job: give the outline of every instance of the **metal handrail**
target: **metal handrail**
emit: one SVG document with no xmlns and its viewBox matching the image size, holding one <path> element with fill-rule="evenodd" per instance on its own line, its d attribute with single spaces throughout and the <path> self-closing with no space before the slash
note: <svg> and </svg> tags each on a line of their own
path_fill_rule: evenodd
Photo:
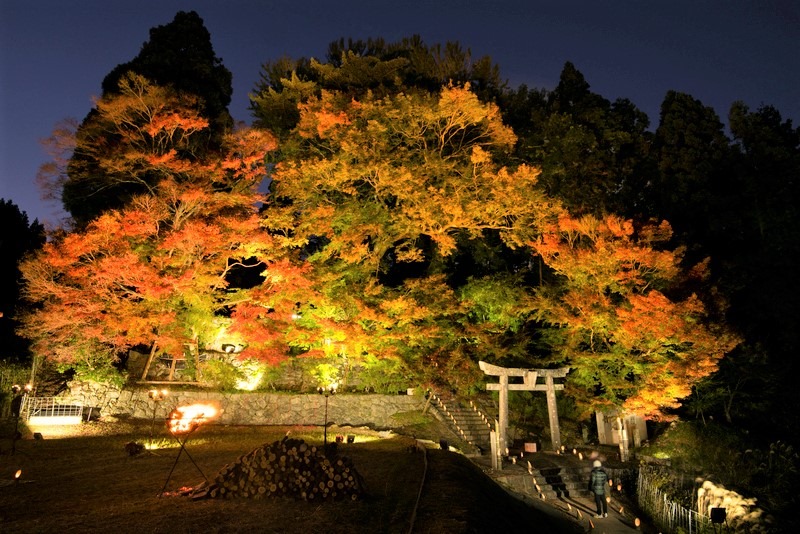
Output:
<svg viewBox="0 0 800 534">
<path fill-rule="evenodd" d="M 23 397 L 20 413 L 21 418 L 26 421 L 35 416 L 40 417 L 83 417 L 83 403 L 67 397 L 35 397 L 27 395 Z"/>
</svg>

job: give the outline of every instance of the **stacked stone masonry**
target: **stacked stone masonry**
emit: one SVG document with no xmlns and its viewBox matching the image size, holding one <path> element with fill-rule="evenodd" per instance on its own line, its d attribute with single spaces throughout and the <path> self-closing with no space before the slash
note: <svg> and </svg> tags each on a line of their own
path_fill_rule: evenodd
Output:
<svg viewBox="0 0 800 534">
<path fill-rule="evenodd" d="M 175 407 L 201 403 L 214 405 L 219 412 L 213 423 L 236 425 L 323 425 L 326 397 L 318 394 L 262 393 L 227 393 L 199 390 L 190 391 L 170 390 L 164 399 L 156 403 L 148 396 L 148 389 L 115 388 L 91 383 L 74 383 L 70 384 L 70 398 L 94 410 L 97 416 L 127 416 L 144 419 L 155 418 L 167 418 Z M 348 394 L 331 395 L 327 399 L 327 422 L 341 426 L 370 426 L 374 428 L 391 428 L 398 425 L 392 420 L 394 414 L 423 409 L 426 400 L 420 395 Z"/>
</svg>

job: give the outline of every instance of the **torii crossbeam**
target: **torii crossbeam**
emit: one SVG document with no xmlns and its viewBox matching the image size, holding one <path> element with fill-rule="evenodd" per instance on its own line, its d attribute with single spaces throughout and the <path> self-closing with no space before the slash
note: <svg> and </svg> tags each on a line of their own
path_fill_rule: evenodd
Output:
<svg viewBox="0 0 800 534">
<path fill-rule="evenodd" d="M 563 389 L 564 385 L 555 383 L 554 378 L 564 378 L 569 371 L 569 367 L 553 369 L 536 369 L 506 368 L 480 361 L 479 365 L 481 370 L 488 376 L 497 376 L 501 379 L 499 384 L 487 384 L 487 391 L 499 391 L 499 440 L 502 447 L 507 446 L 508 412 L 508 390 L 541 391 L 546 392 L 551 439 L 553 450 L 559 450 L 561 446 L 555 391 Z M 509 377 L 523 377 L 523 383 L 509 383 Z M 544 383 L 540 384 L 536 382 L 540 377 L 544 378 Z"/>
</svg>

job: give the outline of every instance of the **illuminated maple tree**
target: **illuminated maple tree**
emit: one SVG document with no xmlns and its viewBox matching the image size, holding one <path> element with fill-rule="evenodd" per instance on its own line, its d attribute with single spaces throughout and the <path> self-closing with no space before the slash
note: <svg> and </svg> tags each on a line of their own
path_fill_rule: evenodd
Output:
<svg viewBox="0 0 800 534">
<path fill-rule="evenodd" d="M 390 250 L 399 262 L 421 261 L 423 253 L 418 243 L 423 235 L 431 239 L 440 255 L 447 256 L 455 250 L 456 235 L 463 231 L 478 239 L 484 230 L 498 230 L 510 241 L 521 245 L 520 235 L 530 228 L 549 204 L 535 188 L 538 170 L 524 166 L 511 169 L 496 164 L 493 152 L 509 150 L 516 139 L 512 131 L 503 125 L 497 107 L 481 103 L 468 87 L 445 87 L 438 95 L 402 94 L 382 99 L 365 98 L 357 102 L 328 91 L 300 105 L 301 115 L 297 132 L 300 156 L 281 161 L 273 174 L 275 197 L 290 200 L 287 210 L 297 214 L 297 236 L 323 236 L 327 242 L 320 255 L 338 258 L 350 264 L 363 263 L 377 269 Z"/>
<path fill-rule="evenodd" d="M 299 120 L 293 136 L 283 142 L 282 155 L 272 174 L 273 202 L 268 223 L 275 232 L 291 227 L 292 244 L 308 247 L 308 259 L 316 271 L 317 292 L 326 302 L 317 302 L 309 315 L 337 317 L 340 325 L 349 320 L 358 325 L 341 338 L 351 340 L 350 356 L 366 353 L 400 357 L 423 374 L 446 374 L 435 366 L 458 360 L 463 371 L 448 378 L 468 375 L 469 351 L 482 329 L 466 319 L 467 306 L 443 274 L 441 264 L 458 250 L 459 243 L 483 240 L 487 232 L 499 235 L 507 247 L 520 247 L 535 234 L 542 220 L 551 216 L 554 204 L 536 188 L 538 170 L 522 165 L 511 169 L 497 162 L 515 143 L 514 133 L 502 123 L 497 106 L 481 103 L 468 87 L 447 86 L 437 93 L 416 92 L 379 98 L 368 93 L 357 101 L 345 93 L 323 91 L 299 104 Z"/>
<path fill-rule="evenodd" d="M 672 292 L 681 280 L 680 252 L 656 248 L 670 237 L 671 229 L 666 222 L 636 229 L 631 222 L 614 216 L 601 219 L 589 216 L 576 219 L 564 213 L 544 234 L 530 245 L 557 274 L 560 282 L 537 289 L 535 299 L 536 317 L 551 327 L 546 338 L 554 350 L 553 358 L 572 367 L 568 382 L 569 389 L 584 406 L 603 410 L 622 406 L 627 412 L 663 418 L 667 409 L 677 407 L 679 400 L 689 395 L 693 384 L 715 371 L 719 360 L 738 343 L 737 337 L 712 320 L 706 307 L 697 295 Z M 707 265 L 701 264 L 690 273 L 694 276 L 703 276 Z"/>
<path fill-rule="evenodd" d="M 451 386 L 468 387 L 481 379 L 475 361 L 482 358 L 501 360 L 511 352 L 518 363 L 571 365 L 569 387 L 585 408 L 621 407 L 647 415 L 659 415 L 689 393 L 692 383 L 714 371 L 718 360 L 737 340 L 713 323 L 699 297 L 674 292 L 681 275 L 678 254 L 657 248 L 671 233 L 668 225 L 636 227 L 621 218 L 572 217 L 537 185 L 538 169 L 505 164 L 517 137 L 502 121 L 497 106 L 481 102 L 468 88 L 450 85 L 433 94 L 422 91 L 376 96 L 368 91 L 356 99 L 350 93 L 310 89 L 297 104 L 298 119 L 274 166 L 267 168 L 265 156 L 276 147 L 272 135 L 248 128 L 226 138 L 219 153 L 200 155 L 191 150 L 193 138 L 207 126 L 192 101 L 132 76 L 128 93 L 99 103 L 100 123 L 115 127 L 113 151 L 91 138 L 77 138 L 76 150 L 88 150 L 112 180 L 127 179 L 142 187 L 120 209 L 108 211 L 81 230 L 51 241 L 40 256 L 24 265 L 29 293 L 43 308 L 28 319 L 27 330 L 40 351 L 66 362 L 103 350 L 109 357 L 135 345 L 154 345 L 167 352 L 195 354 L 225 333 L 247 346 L 247 355 L 276 363 L 292 356 L 317 357 L 342 374 L 366 362 L 393 360 L 419 383 L 445 381 Z M 496 256 L 533 252 L 542 263 L 527 260 L 461 275 L 457 259 L 478 250 L 480 242 Z M 525 353 L 532 330 L 549 345 L 553 355 L 546 361 Z M 255 281 L 237 285 L 230 281 L 247 269 L 258 273 Z M 271 196 L 265 199 L 256 190 L 269 169 Z"/>
<path fill-rule="evenodd" d="M 267 133 L 246 129 L 226 135 L 220 151 L 199 159 L 191 150 L 190 132 L 201 132 L 208 125 L 185 100 L 136 76 L 130 76 L 122 95 L 98 101 L 99 121 L 115 128 L 116 149 L 105 151 L 93 139 L 77 138 L 75 151 L 91 151 L 109 180 L 125 179 L 141 184 L 145 190 L 131 197 L 122 208 L 105 212 L 82 229 L 51 239 L 41 253 L 22 264 L 27 296 L 41 308 L 26 318 L 25 330 L 37 352 L 64 363 L 91 362 L 114 358 L 121 352 L 136 345 L 154 345 L 171 355 L 195 354 L 229 325 L 230 305 L 249 298 L 248 289 L 230 285 L 234 270 L 261 270 L 266 280 L 281 278 L 283 251 L 270 234 L 264 231 L 258 211 L 265 199 L 257 191 L 265 173 L 265 154 L 277 147 L 274 138 Z"/>
</svg>

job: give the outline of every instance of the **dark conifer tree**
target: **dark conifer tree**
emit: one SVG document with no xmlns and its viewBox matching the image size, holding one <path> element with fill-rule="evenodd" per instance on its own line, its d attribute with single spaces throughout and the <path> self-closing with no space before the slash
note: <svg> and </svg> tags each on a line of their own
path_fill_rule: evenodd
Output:
<svg viewBox="0 0 800 534">
<path fill-rule="evenodd" d="M 200 114 L 210 122 L 210 128 L 194 135 L 191 144 L 193 157 L 200 158 L 206 153 L 217 151 L 223 134 L 231 128 L 232 120 L 227 109 L 232 95 L 232 75 L 215 54 L 211 42 L 210 35 L 196 12 L 179 12 L 171 23 L 150 29 L 150 40 L 144 43 L 139 54 L 129 62 L 118 65 L 102 81 L 103 98 L 120 93 L 120 80 L 129 72 L 143 76 L 156 85 L 169 87 L 177 93 L 192 95 L 200 99 Z M 63 186 L 62 199 L 65 210 L 70 213 L 78 226 L 82 226 L 107 209 L 121 207 L 133 195 L 142 192 L 142 184 L 132 184 L 124 180 L 107 180 L 94 158 L 81 153 L 74 153 L 68 165 L 67 176 Z M 103 139 L 112 147 L 116 140 L 105 133 L 93 108 L 78 128 L 77 135 Z"/>
<path fill-rule="evenodd" d="M 27 362 L 29 342 L 15 333 L 20 313 L 27 307 L 21 295 L 21 274 L 18 268 L 19 261 L 28 254 L 42 247 L 45 241 L 45 234 L 43 226 L 36 219 L 30 224 L 27 214 L 9 200 L 0 199 L 0 227 L 4 228 L 0 236 L 0 314 L 0 344 L 3 348 L 0 356 L 4 361 L 19 362 Z"/>
</svg>

